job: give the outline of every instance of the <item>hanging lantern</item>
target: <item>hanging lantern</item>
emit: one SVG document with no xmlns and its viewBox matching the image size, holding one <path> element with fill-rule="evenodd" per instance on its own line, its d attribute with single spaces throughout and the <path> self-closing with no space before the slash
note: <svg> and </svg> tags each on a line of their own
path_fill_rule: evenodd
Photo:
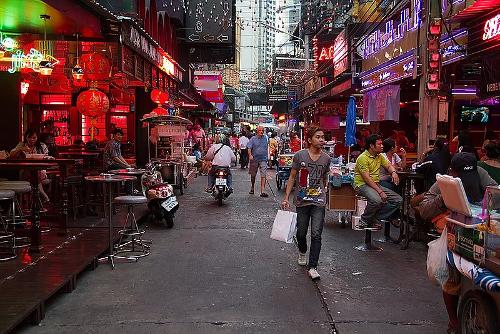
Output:
<svg viewBox="0 0 500 334">
<path fill-rule="evenodd" d="M 169 94 L 158 89 L 153 89 L 150 94 L 152 101 L 160 105 L 165 103 L 167 102 L 169 98 Z"/>
<path fill-rule="evenodd" d="M 150 116 L 163 116 L 168 115 L 168 110 L 165 109 L 161 107 L 156 107 L 150 114 Z"/>
<path fill-rule="evenodd" d="M 80 60 L 83 70 L 85 78 L 89 80 L 105 80 L 109 78 L 110 74 L 111 66 L 109 61 L 107 57 L 100 53 L 88 53 L 82 55 Z"/>
<path fill-rule="evenodd" d="M 96 89 L 92 88 L 84 92 L 80 93 L 77 99 L 77 107 L 79 112 L 85 116 L 94 118 L 102 115 L 106 113 L 109 109 L 110 102 L 106 94 Z"/>
</svg>

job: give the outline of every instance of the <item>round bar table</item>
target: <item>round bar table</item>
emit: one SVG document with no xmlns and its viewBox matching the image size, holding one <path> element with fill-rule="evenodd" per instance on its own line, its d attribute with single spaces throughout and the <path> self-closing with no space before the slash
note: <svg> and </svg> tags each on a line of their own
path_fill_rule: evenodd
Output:
<svg viewBox="0 0 500 334">
<path fill-rule="evenodd" d="M 109 239 L 109 253 L 106 257 L 99 259 L 99 262 L 109 262 L 114 270 L 114 254 L 113 231 L 112 216 L 113 190 L 112 183 L 116 183 L 128 181 L 134 181 L 137 179 L 135 176 L 113 175 L 110 174 L 106 175 L 88 176 L 84 179 L 89 182 L 99 183 L 103 184 L 107 187 L 109 200 L 108 207 L 108 225 L 109 231 L 108 235 Z M 132 258 L 129 260 L 133 260 Z"/>
<path fill-rule="evenodd" d="M 132 176 L 136 176 L 139 181 L 140 177 L 145 173 L 146 173 L 146 169 L 134 168 L 128 168 L 124 169 L 121 169 L 111 170 L 107 172 L 115 175 Z M 132 183 L 132 194 L 134 194 L 134 189 L 133 184 L 135 183 Z M 141 192 L 140 190 L 139 188 L 139 192 Z M 140 183 L 139 186 L 140 188 Z"/>
</svg>

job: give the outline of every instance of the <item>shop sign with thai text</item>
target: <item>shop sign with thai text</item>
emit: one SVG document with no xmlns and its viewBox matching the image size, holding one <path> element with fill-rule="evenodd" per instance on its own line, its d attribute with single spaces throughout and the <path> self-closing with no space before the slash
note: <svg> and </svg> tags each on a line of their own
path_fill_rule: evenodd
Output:
<svg viewBox="0 0 500 334">
<path fill-rule="evenodd" d="M 361 85 L 362 87 L 361 92 L 365 92 L 372 89 L 410 77 L 415 76 L 416 66 L 416 58 L 413 50 L 399 57 L 388 63 L 361 74 L 360 75 Z"/>
<path fill-rule="evenodd" d="M 134 27 L 131 23 L 124 21 L 122 31 L 122 42 L 131 48 L 142 56 L 147 60 L 152 63 L 164 72 L 181 80 L 180 72 L 178 66 L 172 61 L 170 56 L 165 51 L 155 44 L 144 34 Z"/>
<path fill-rule="evenodd" d="M 384 63 L 389 62 L 414 49 L 417 47 L 417 40 L 418 30 L 421 29 L 421 17 L 423 0 L 411 0 L 410 5 L 400 11 L 395 18 L 376 25 L 384 27 L 381 29 L 377 29 L 368 35 L 361 38 L 361 42 L 357 49 L 357 53 L 363 58 L 362 63 L 362 71 L 367 71 L 376 67 Z"/>
</svg>

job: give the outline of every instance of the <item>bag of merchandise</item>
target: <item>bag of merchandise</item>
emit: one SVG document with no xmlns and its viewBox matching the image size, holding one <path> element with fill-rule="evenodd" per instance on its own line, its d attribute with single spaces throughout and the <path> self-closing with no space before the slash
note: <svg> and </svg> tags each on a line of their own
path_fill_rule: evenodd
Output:
<svg viewBox="0 0 500 334">
<path fill-rule="evenodd" d="M 293 243 L 293 237 L 295 233 L 296 229 L 296 225 L 297 215 L 295 212 L 288 211 L 278 210 L 273 225 L 270 237 L 272 239 L 288 243 Z"/>
<path fill-rule="evenodd" d="M 437 283 L 442 287 L 447 281 L 449 276 L 448 267 L 446 259 L 447 254 L 448 250 L 447 243 L 447 230 L 445 226 L 439 238 L 428 243 L 427 267 L 427 271 L 429 279 Z"/>
</svg>

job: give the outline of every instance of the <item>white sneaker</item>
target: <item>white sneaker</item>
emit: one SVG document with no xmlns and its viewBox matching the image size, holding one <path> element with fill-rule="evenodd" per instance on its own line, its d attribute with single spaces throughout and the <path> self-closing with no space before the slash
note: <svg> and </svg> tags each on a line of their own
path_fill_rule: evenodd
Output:
<svg viewBox="0 0 500 334">
<path fill-rule="evenodd" d="M 316 268 L 310 268 L 308 271 L 308 275 L 310 276 L 312 280 L 316 280 L 320 279 L 320 275 L 317 270 Z"/>
<path fill-rule="evenodd" d="M 299 252 L 298 260 L 298 264 L 301 266 L 303 266 L 307 265 L 307 260 L 306 255 L 305 253 L 301 253 Z"/>
</svg>

